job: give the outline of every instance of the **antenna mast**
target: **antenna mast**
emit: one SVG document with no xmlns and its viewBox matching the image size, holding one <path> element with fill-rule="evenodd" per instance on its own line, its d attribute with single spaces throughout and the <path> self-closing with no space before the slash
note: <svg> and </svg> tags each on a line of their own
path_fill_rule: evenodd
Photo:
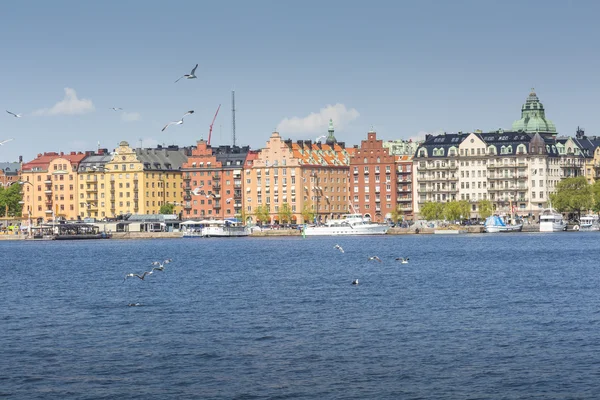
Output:
<svg viewBox="0 0 600 400">
<path fill-rule="evenodd" d="M 235 92 L 236 91 L 232 90 L 232 146 L 236 146 L 236 135 L 235 116 Z"/>
</svg>

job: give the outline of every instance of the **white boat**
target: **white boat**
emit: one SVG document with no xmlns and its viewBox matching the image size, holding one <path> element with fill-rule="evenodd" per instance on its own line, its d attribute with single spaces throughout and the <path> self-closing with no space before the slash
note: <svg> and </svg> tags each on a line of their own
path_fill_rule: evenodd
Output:
<svg viewBox="0 0 600 400">
<path fill-rule="evenodd" d="M 523 223 L 507 224 L 497 215 L 493 215 L 489 217 L 485 220 L 484 228 L 485 232 L 491 233 L 506 232 L 518 232 L 522 231 Z"/>
<path fill-rule="evenodd" d="M 599 231 L 600 229 L 600 223 L 599 216 L 597 215 L 587 214 L 589 215 L 582 216 L 580 219 L 579 230 L 582 231 Z"/>
<path fill-rule="evenodd" d="M 249 229 L 238 221 L 233 219 L 225 220 L 211 220 L 191 221 L 187 221 L 180 224 L 183 235 L 184 238 L 203 237 L 244 237 L 249 235 L 250 233 Z"/>
<path fill-rule="evenodd" d="M 565 231 L 567 228 L 567 224 L 564 220 L 562 215 L 552 208 L 547 208 L 549 209 L 544 209 L 540 215 L 540 232 L 554 232 Z"/>
<path fill-rule="evenodd" d="M 380 224 L 371 222 L 370 218 L 366 218 L 362 215 L 358 213 L 353 214 L 348 214 L 340 219 L 334 219 L 327 221 L 324 225 L 309 226 L 303 227 L 305 236 L 330 235 L 371 235 L 386 234 L 390 227 L 386 224 Z"/>
</svg>

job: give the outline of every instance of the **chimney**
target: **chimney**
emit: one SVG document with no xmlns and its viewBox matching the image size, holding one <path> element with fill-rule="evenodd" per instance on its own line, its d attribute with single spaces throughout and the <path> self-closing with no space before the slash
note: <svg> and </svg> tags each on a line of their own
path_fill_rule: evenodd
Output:
<svg viewBox="0 0 600 400">
<path fill-rule="evenodd" d="M 19 157 L 19 163 L 22 163 L 23 161 L 23 157 L 21 154 Z"/>
</svg>

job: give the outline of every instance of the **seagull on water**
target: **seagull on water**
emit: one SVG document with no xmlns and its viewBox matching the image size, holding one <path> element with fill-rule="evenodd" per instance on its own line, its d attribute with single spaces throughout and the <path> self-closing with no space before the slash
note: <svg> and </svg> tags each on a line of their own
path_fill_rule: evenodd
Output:
<svg viewBox="0 0 600 400">
<path fill-rule="evenodd" d="M 369 257 L 368 260 L 369 261 L 375 260 L 379 262 L 382 262 L 380 258 L 377 256 L 371 256 L 373 257 Z"/>
<path fill-rule="evenodd" d="M 7 110 L 6 111 L 6 112 L 12 115 L 17 118 L 21 118 L 23 116 L 22 114 L 18 114 L 11 112 Z"/>
<path fill-rule="evenodd" d="M 13 140 L 15 139 L 13 138 L 9 138 L 11 139 L 5 139 L 7 140 L 0 141 L 0 145 L 4 145 L 4 144 Z"/>
<path fill-rule="evenodd" d="M 398 261 L 403 264 L 408 264 L 409 258 L 405 258 L 399 257 L 401 258 L 396 258 L 396 261 Z"/>
<path fill-rule="evenodd" d="M 358 285 L 359 283 L 358 279 L 356 279 L 352 281 L 352 285 Z"/>
<path fill-rule="evenodd" d="M 189 79 L 195 79 L 197 78 L 195 74 L 195 72 L 198 66 L 198 64 L 196 64 L 196 65 L 192 70 L 190 74 L 186 74 L 176 80 L 175 82 L 176 84 L 179 80 L 184 78 Z"/>
<path fill-rule="evenodd" d="M 142 275 L 131 273 L 126 275 L 124 279 L 124 282 L 127 278 L 132 277 L 137 277 L 142 280 L 144 280 L 147 275 L 150 275 L 154 272 L 152 271 L 145 271 Z"/>
<path fill-rule="evenodd" d="M 129 303 L 128 306 L 131 307 L 141 306 L 141 303 Z"/>
<path fill-rule="evenodd" d="M 342 253 L 344 253 L 344 249 L 338 244 L 337 243 L 334 247 L 334 248 L 339 250 Z"/>
<path fill-rule="evenodd" d="M 163 127 L 161 131 L 163 131 L 169 127 L 171 125 L 176 124 L 174 125 L 179 125 L 183 124 L 183 118 L 186 117 L 186 116 L 194 113 L 194 110 L 190 110 L 184 114 L 180 120 L 176 121 L 172 121 L 167 124 Z"/>
<path fill-rule="evenodd" d="M 123 109 L 119 107 L 113 107 L 109 108 L 112 109 L 114 111 L 122 111 Z"/>
</svg>

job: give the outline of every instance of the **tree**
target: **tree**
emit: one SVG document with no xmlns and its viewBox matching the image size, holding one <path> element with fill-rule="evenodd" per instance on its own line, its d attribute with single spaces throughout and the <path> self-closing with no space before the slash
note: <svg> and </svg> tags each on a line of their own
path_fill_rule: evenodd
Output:
<svg viewBox="0 0 600 400">
<path fill-rule="evenodd" d="M 22 209 L 22 205 L 18 203 L 22 200 L 21 188 L 21 184 L 15 183 L 5 188 L 0 186 L 0 215 L 6 218 L 7 205 L 8 207 L 8 216 L 21 216 Z"/>
<path fill-rule="evenodd" d="M 598 212 L 600 212 L 600 180 L 598 180 L 591 186 L 593 198 L 593 203 L 592 207 L 593 211 Z"/>
<path fill-rule="evenodd" d="M 280 223 L 287 223 L 291 222 L 292 217 L 292 213 L 290 205 L 286 202 L 284 203 L 283 203 L 279 210 L 278 215 Z"/>
<path fill-rule="evenodd" d="M 425 202 L 421 208 L 420 214 L 424 219 L 429 220 L 438 220 L 443 218 L 444 214 L 444 203 L 430 202 Z"/>
<path fill-rule="evenodd" d="M 242 208 L 241 208 L 239 213 L 236 213 L 235 216 L 236 218 L 241 220 L 244 223 L 242 224 L 246 224 L 247 220 L 247 215 L 246 211 Z"/>
<path fill-rule="evenodd" d="M 311 204 L 306 203 L 303 208 L 302 213 L 301 212 L 304 222 L 304 223 L 308 223 L 312 222 L 315 214 L 314 211 L 310 205 Z"/>
<path fill-rule="evenodd" d="M 492 205 L 491 201 L 487 200 L 480 200 L 478 203 L 478 208 L 481 219 L 485 219 L 492 215 Z"/>
<path fill-rule="evenodd" d="M 256 219 L 262 223 L 260 224 L 266 224 L 270 223 L 270 210 L 268 205 L 260 205 L 256 207 L 255 212 Z"/>
<path fill-rule="evenodd" d="M 550 195 L 550 199 L 554 208 L 560 212 L 570 212 L 577 213 L 579 218 L 582 210 L 589 210 L 594 204 L 594 200 L 592 186 L 587 183 L 587 179 L 583 176 L 577 176 L 579 177 L 568 178 L 564 179 L 557 183 L 555 193 Z"/>
<path fill-rule="evenodd" d="M 160 208 L 159 213 L 162 214 L 173 214 L 174 209 L 174 205 L 170 203 L 164 203 Z"/>
<path fill-rule="evenodd" d="M 396 223 L 401 220 L 402 220 L 404 215 L 403 214 L 402 210 L 400 210 L 400 206 L 397 206 L 391 213 L 391 220 Z"/>
</svg>

